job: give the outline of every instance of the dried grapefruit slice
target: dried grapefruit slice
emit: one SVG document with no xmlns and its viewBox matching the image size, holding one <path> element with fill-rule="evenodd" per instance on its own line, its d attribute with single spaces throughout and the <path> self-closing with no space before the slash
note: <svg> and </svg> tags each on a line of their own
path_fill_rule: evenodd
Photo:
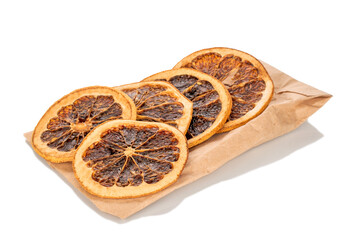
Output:
<svg viewBox="0 0 360 240">
<path fill-rule="evenodd" d="M 142 81 L 167 81 L 173 85 L 186 97 L 193 102 L 193 110 L 192 119 L 186 135 L 189 147 L 192 147 L 201 143 L 209 138 L 222 128 L 229 116 L 232 104 L 231 97 L 223 84 L 213 77 L 196 70 L 182 68 L 180 69 L 164 71 L 151 76 Z"/>
<path fill-rule="evenodd" d="M 272 81 L 266 70 L 259 60 L 248 54 L 238 50 L 226 48 L 211 48 L 198 51 L 191 54 L 180 61 L 173 69 L 186 68 L 195 69 L 204 72 L 222 81 L 227 88 L 231 95 L 233 104 L 231 113 L 228 120 L 220 132 L 225 132 L 243 125 L 263 112 L 268 105 L 272 97 L 274 86 Z"/>
<path fill-rule="evenodd" d="M 85 139 L 79 147 L 73 162 L 73 167 L 75 175 L 85 190 L 94 195 L 106 198 L 133 198 L 155 193 L 165 188 L 173 183 L 177 180 L 183 169 L 188 157 L 188 151 L 186 137 L 176 128 L 164 123 L 123 120 L 115 120 L 104 123 L 93 130 Z"/>
<path fill-rule="evenodd" d="M 32 140 L 33 147 L 36 152 L 45 159 L 56 163 L 72 161 L 76 150 L 83 139 L 94 127 L 106 121 L 116 119 L 128 119 L 132 120 L 136 119 L 136 109 L 131 99 L 125 94 L 117 90 L 107 87 L 95 86 L 76 90 L 65 96 L 53 104 L 46 112 L 37 125 L 33 133 Z"/>
<path fill-rule="evenodd" d="M 137 108 L 137 120 L 143 121 L 160 122 L 166 123 L 175 127 L 185 134 L 190 124 L 192 116 L 192 102 L 182 95 L 174 86 L 169 83 L 157 81 L 155 82 L 142 82 L 124 85 L 114 88 L 120 90 L 127 94 L 134 102 Z"/>
</svg>

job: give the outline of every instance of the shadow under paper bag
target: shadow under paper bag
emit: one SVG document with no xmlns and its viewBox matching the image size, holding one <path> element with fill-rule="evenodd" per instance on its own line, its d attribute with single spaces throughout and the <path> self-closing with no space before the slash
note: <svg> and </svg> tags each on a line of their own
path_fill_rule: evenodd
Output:
<svg viewBox="0 0 360 240">
<path fill-rule="evenodd" d="M 205 176 L 219 168 L 227 162 L 245 152 L 261 144 L 291 131 L 298 127 L 311 115 L 324 105 L 331 97 L 331 95 L 300 82 L 296 80 L 267 64 L 263 63 L 274 82 L 275 88 L 273 98 L 266 110 L 256 118 L 252 120 L 243 126 L 226 133 L 217 134 L 205 142 L 195 147 L 190 150 L 189 158 L 182 174 L 176 183 L 165 189 L 157 193 L 148 196 L 132 199 L 107 199 L 94 196 L 83 190 L 73 173 L 71 163 L 62 163 L 58 164 L 47 162 L 50 166 L 59 173 L 72 185 L 79 190 L 100 210 L 123 219 L 128 217 L 175 190 L 195 181 L 200 178 Z M 224 170 L 220 170 L 208 177 L 212 181 L 208 184 L 202 185 L 200 181 L 186 188 L 176 196 L 168 196 L 176 203 L 168 209 L 174 208 L 178 204 L 187 196 L 215 183 L 221 181 L 240 175 L 246 172 L 278 160 L 302 146 L 296 143 L 292 146 L 287 144 L 287 150 L 282 147 L 283 151 L 275 151 L 269 152 L 264 155 L 254 152 L 260 148 L 254 149 L 239 158 L 246 160 L 227 164 L 232 166 L 230 172 L 224 173 L 224 176 L 220 176 Z M 308 138 L 300 134 L 304 141 L 299 143 L 308 144 L 320 138 L 322 135 L 308 123 L 301 129 L 312 129 Z M 30 142 L 31 132 L 25 134 L 26 139 Z M 78 194 L 80 198 L 87 202 L 83 197 Z M 277 139 L 274 144 L 282 139 Z M 165 199 L 161 202 L 167 201 L 170 199 Z M 150 211 L 149 215 L 155 214 Z M 189 189 L 188 193 L 185 189 Z"/>
</svg>

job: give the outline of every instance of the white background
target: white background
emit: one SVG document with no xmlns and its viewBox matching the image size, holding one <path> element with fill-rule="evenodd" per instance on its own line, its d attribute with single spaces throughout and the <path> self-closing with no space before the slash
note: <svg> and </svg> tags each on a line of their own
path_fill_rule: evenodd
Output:
<svg viewBox="0 0 360 240">
<path fill-rule="evenodd" d="M 0 139 L 1 155 L 1 196 L 0 201 L 1 239 L 141 239 L 184 239 L 188 238 L 217 239 L 360 239 L 360 219 L 359 94 L 360 16 L 356 1 L 235 1 L 53 1 L 9 1 L 0 2 L 0 27 L 1 135 Z M 74 89 L 92 85 L 114 86 L 137 81 L 157 72 L 171 68 L 183 57 L 197 50 L 216 46 L 225 46 L 245 51 L 301 81 L 334 95 L 329 102 L 297 130 L 251 150 L 230 162 L 212 174 L 169 195 L 126 220 L 122 220 L 99 211 L 77 191 L 72 188 L 36 156 L 21 134 L 33 129 L 42 115 L 53 102 Z"/>
</svg>

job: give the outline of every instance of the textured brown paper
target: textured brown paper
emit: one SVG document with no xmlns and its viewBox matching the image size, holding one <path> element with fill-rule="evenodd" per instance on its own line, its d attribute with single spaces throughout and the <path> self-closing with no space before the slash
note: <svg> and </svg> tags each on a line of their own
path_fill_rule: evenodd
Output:
<svg viewBox="0 0 360 240">
<path fill-rule="evenodd" d="M 107 199 L 96 197 L 84 191 L 74 176 L 71 163 L 54 164 L 49 162 L 50 166 L 62 175 L 73 185 L 79 190 L 102 211 L 116 216 L 122 218 L 126 218 L 142 209 L 173 191 L 190 183 L 214 171 L 230 160 L 250 149 L 256 146 L 286 133 L 293 130 L 303 123 L 306 119 L 326 103 L 332 96 L 328 94 L 296 80 L 267 64 L 263 63 L 275 84 L 275 90 L 273 99 L 265 111 L 260 115 L 245 125 L 229 132 L 215 135 L 205 142 L 191 149 L 188 161 L 180 177 L 177 182 L 164 190 L 149 196 L 133 199 Z M 25 134 L 26 139 L 30 142 L 31 132 Z"/>
</svg>

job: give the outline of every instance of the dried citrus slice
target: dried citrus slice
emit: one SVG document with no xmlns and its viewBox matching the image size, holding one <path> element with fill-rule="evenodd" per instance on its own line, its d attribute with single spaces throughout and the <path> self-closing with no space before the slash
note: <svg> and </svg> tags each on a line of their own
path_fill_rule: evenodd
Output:
<svg viewBox="0 0 360 240">
<path fill-rule="evenodd" d="M 173 86 L 169 83 L 156 81 L 158 82 L 142 82 L 119 86 L 114 88 L 124 92 L 133 100 L 137 108 L 137 120 L 143 121 L 160 122 L 166 123 L 175 127 L 185 134 L 190 124 L 192 116 L 192 102 L 185 97 Z"/>
<path fill-rule="evenodd" d="M 136 119 L 136 109 L 131 99 L 125 94 L 117 90 L 107 87 L 95 86 L 76 90 L 65 96 L 53 104 L 46 112 L 37 125 L 33 133 L 32 140 L 32 144 L 35 151 L 41 156 L 47 160 L 58 163 L 72 161 L 76 150 L 83 139 L 94 127 L 106 121 L 116 119 Z"/>
<path fill-rule="evenodd" d="M 189 68 L 198 70 L 208 74 L 222 81 L 227 88 L 231 95 L 233 104 L 231 113 L 228 120 L 220 132 L 225 132 L 243 125 L 250 120 L 261 114 L 268 105 L 272 97 L 274 86 L 271 79 L 263 65 L 254 57 L 244 52 L 238 50 L 225 48 L 211 48 L 198 51 L 191 54 L 180 61 L 173 69 L 184 68 Z"/>
<path fill-rule="evenodd" d="M 223 84 L 213 77 L 196 70 L 182 68 L 180 69 L 164 71 L 151 76 L 142 81 L 167 81 L 173 85 L 186 97 L 193 102 L 193 110 L 192 119 L 188 130 L 186 136 L 188 140 L 189 147 L 192 147 L 206 140 L 220 130 L 228 118 L 230 113 L 232 104 L 231 97 Z"/>
<path fill-rule="evenodd" d="M 73 162 L 73 167 L 75 175 L 81 184 L 88 192 L 97 196 L 108 198 L 133 198 L 155 193 L 165 188 L 173 183 L 177 180 L 183 169 L 188 157 L 188 151 L 186 137 L 176 128 L 164 123 L 123 120 L 114 120 L 103 124 L 94 129 L 85 139 L 79 147 Z"/>
</svg>

